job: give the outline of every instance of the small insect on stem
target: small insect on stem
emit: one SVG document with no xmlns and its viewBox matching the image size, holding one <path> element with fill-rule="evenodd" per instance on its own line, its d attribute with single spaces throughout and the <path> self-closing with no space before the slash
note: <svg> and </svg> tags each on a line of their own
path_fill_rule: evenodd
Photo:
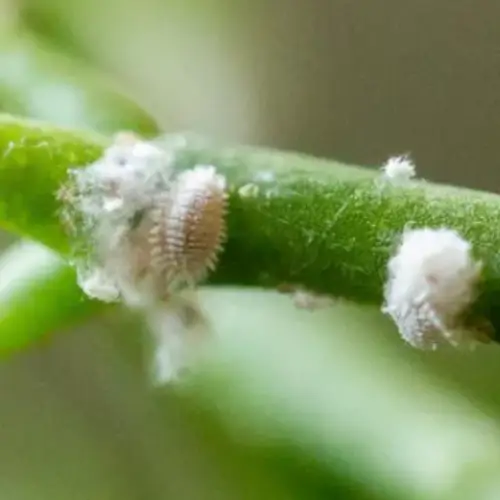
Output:
<svg viewBox="0 0 500 500">
<path fill-rule="evenodd" d="M 196 286 L 215 267 L 225 239 L 226 181 L 211 165 L 198 165 L 177 175 L 172 168 L 176 156 L 155 142 L 144 141 L 131 133 L 119 133 L 100 159 L 91 165 L 70 170 L 68 182 L 60 189 L 57 195 L 62 204 L 62 220 L 74 243 L 74 261 L 78 272 L 78 283 L 89 296 L 105 301 L 120 300 L 129 306 L 147 311 L 156 310 L 184 288 Z"/>
<path fill-rule="evenodd" d="M 405 184 L 415 177 L 416 173 L 416 168 L 409 155 L 403 155 L 401 156 L 392 157 L 381 167 L 383 180 L 391 184 L 396 185 Z"/>
<path fill-rule="evenodd" d="M 416 348 L 434 350 L 446 344 L 456 347 L 472 347 L 484 338 L 484 324 L 479 328 L 466 322 L 469 308 L 476 297 L 476 286 L 480 278 L 482 268 L 481 263 L 473 260 L 471 244 L 455 231 L 447 228 L 434 229 L 423 228 L 404 231 L 399 248 L 388 264 L 388 279 L 385 289 L 385 304 L 382 310 L 393 319 L 403 339 Z M 480 326 L 479 320 L 475 323 Z"/>
</svg>

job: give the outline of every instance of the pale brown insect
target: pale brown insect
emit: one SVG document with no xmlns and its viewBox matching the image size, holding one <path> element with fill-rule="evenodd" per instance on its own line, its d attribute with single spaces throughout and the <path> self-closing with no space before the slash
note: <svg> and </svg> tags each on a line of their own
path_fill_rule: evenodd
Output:
<svg viewBox="0 0 500 500">
<path fill-rule="evenodd" d="M 181 173 L 173 183 L 169 191 L 158 195 L 154 200 L 150 208 L 144 212 L 135 228 L 131 229 L 128 239 L 130 258 L 135 280 L 140 281 L 148 280 L 155 290 L 155 294 L 165 298 L 172 292 L 183 286 L 193 286 L 205 277 L 208 272 L 214 268 L 226 236 L 225 216 L 226 210 L 225 180 L 215 173 L 214 167 L 201 166 Z"/>
</svg>

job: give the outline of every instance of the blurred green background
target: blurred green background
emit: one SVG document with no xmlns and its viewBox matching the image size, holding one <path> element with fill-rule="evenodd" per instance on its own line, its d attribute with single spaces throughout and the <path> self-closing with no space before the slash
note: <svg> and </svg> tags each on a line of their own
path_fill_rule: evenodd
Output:
<svg viewBox="0 0 500 500">
<path fill-rule="evenodd" d="M 337 158 L 350 163 L 377 164 L 396 152 L 412 152 L 422 177 L 491 189 L 498 159 L 500 34 L 497 24 L 500 13 L 499 2 L 476 0 L 273 0 L 259 1 L 143 0 L 139 2 L 120 0 L 25 0 L 32 26 L 56 38 L 64 49 L 116 76 L 138 103 L 153 113 L 167 130 L 193 129 L 224 140 L 263 144 Z"/>
<path fill-rule="evenodd" d="M 269 354 L 257 353 L 267 378 L 256 393 L 209 368 L 218 391 L 204 389 L 204 377 L 185 393 L 153 387 L 149 378 L 147 337 L 128 316 L 105 316 L 2 361 L 0 368 L 0 498 L 11 500 L 215 499 L 292 498 L 427 498 L 500 499 L 500 490 L 480 491 L 473 487 L 500 462 L 484 463 L 468 477 L 459 478 L 460 489 L 446 489 L 462 448 L 451 446 L 464 435 L 480 436 L 478 447 L 500 446 L 500 392 L 495 384 L 500 375 L 500 349 L 489 346 L 472 353 L 419 353 L 408 348 L 376 310 L 345 305 L 315 314 L 295 310 L 286 297 L 249 291 L 208 291 L 202 301 L 220 332 L 245 338 L 260 333 L 282 348 L 282 358 L 297 359 L 285 335 L 314 335 L 329 339 L 329 378 L 306 384 L 313 362 L 290 366 L 280 374 L 304 399 L 286 407 L 297 419 L 307 421 L 309 402 L 299 388 L 319 384 L 330 399 L 312 413 L 318 420 L 322 409 L 334 405 L 324 426 L 328 441 L 275 432 L 272 422 L 282 422 L 267 405 L 272 398 L 264 389 L 273 376 Z M 500 3 L 477 0 L 270 0 L 264 1 L 188 0 L 0 0 L 0 107 L 5 111 L 108 133 L 120 128 L 134 128 L 150 135 L 156 128 L 132 103 L 147 111 L 165 131 L 189 130 L 223 143 L 256 144 L 326 156 L 349 163 L 378 166 L 390 155 L 411 152 L 422 178 L 496 191 L 500 110 Z M 225 408 L 222 402 L 235 400 L 253 397 L 256 410 L 239 403 Z M 438 487 L 416 485 L 436 473 Z M 0 275 L 0 288 L 10 284 Z M 5 247 L 14 238 L 4 234 Z M 428 457 L 415 443 L 432 452 Z M 463 463 L 470 458 L 465 447 Z M 229 395 L 217 395 L 225 387 Z"/>
</svg>

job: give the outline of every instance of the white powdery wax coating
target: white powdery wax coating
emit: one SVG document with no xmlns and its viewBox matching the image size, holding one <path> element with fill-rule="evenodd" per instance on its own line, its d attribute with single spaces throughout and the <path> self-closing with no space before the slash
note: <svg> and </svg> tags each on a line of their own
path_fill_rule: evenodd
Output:
<svg viewBox="0 0 500 500">
<path fill-rule="evenodd" d="M 402 155 L 404 156 L 391 157 L 382 167 L 383 175 L 385 179 L 395 184 L 404 183 L 409 181 L 416 176 L 416 167 L 408 155 Z"/>
<path fill-rule="evenodd" d="M 79 269 L 77 269 L 77 280 L 80 287 L 89 298 L 96 299 L 105 302 L 118 302 L 120 295 L 120 293 L 115 283 L 105 273 L 102 269 L 95 268 L 89 272 Z"/>
<path fill-rule="evenodd" d="M 77 271 L 79 285 L 87 296 L 106 302 L 121 301 L 129 307 L 140 310 L 145 314 L 157 338 L 156 368 L 158 381 L 174 379 L 188 361 L 190 347 L 184 345 L 183 335 L 176 317 L 166 314 L 166 308 L 176 293 L 187 286 L 196 284 L 214 267 L 225 236 L 226 180 L 213 166 L 199 165 L 176 176 L 172 169 L 174 157 L 172 152 L 150 142 L 141 140 L 132 134 L 124 133 L 116 136 L 114 142 L 97 161 L 85 167 L 70 170 L 68 183 L 58 191 L 59 200 L 63 202 L 62 219 L 73 238 L 73 261 Z"/>
<path fill-rule="evenodd" d="M 393 318 L 403 338 L 414 347 L 425 349 L 435 349 L 444 344 L 449 343 L 457 347 L 475 344 L 474 334 L 468 335 L 459 323 L 459 317 L 471 303 L 474 298 L 474 291 L 482 266 L 473 260 L 470 243 L 464 239 L 455 231 L 446 228 L 436 229 L 425 228 L 407 231 L 403 234 L 402 241 L 396 253 L 390 260 L 388 266 L 389 276 L 385 291 L 385 304 L 382 310 Z"/>
</svg>

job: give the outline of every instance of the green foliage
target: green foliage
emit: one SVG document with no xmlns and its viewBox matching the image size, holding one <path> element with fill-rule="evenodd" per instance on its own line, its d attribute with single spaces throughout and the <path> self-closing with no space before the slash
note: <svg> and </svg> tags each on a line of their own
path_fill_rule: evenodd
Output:
<svg viewBox="0 0 500 500">
<path fill-rule="evenodd" d="M 48 340 L 51 334 L 90 318 L 102 309 L 101 303 L 84 299 L 76 283 L 76 276 L 72 268 L 59 256 L 40 245 L 27 242 L 21 242 L 13 245 L 0 259 L 0 303 L 1 307 L 0 326 L 0 355 L 2 356 L 30 345 L 35 342 Z"/>
<path fill-rule="evenodd" d="M 374 308 L 361 308 L 355 305 L 338 305 L 334 311 L 316 312 L 312 315 L 294 309 L 286 298 L 254 291 L 229 291 L 205 290 L 202 294 L 202 304 L 208 311 L 221 340 L 195 378 L 187 382 L 186 392 L 205 404 L 244 444 L 284 453 L 298 453 L 304 462 L 313 463 L 331 477 L 365 478 L 363 489 L 378 498 L 451 499 L 489 498 L 489 492 L 497 492 L 500 486 L 494 471 L 500 463 L 499 430 L 494 422 L 466 399 L 446 393 L 444 386 L 428 374 L 417 372 L 407 365 L 402 353 L 389 347 L 384 336 L 387 324 Z M 234 328 L 234 317 L 242 319 L 236 335 Z"/>
<path fill-rule="evenodd" d="M 0 38 L 0 110 L 18 115 L 45 120 L 55 124 L 72 127 L 85 128 L 103 133 L 112 133 L 119 129 L 133 129 L 147 136 L 157 133 L 156 123 L 124 94 L 114 83 L 96 73 L 77 64 L 72 59 L 53 51 L 50 46 L 26 33 L 18 34 L 4 33 Z"/>
<path fill-rule="evenodd" d="M 123 446 L 121 434 L 113 446 L 88 445 L 101 468 L 124 452 L 133 455 L 133 468 L 117 480 L 122 498 L 313 499 L 318 498 L 459 500 L 497 498 L 500 487 L 496 472 L 500 466 L 499 429 L 480 404 L 472 404 L 418 369 L 406 366 L 403 352 L 387 346 L 388 323 L 374 307 L 343 305 L 313 315 L 294 309 L 288 298 L 269 293 L 209 288 L 201 290 L 202 303 L 220 340 L 187 383 L 155 397 L 136 380 L 125 387 L 120 377 L 115 395 L 100 389 L 121 431 L 140 443 L 132 451 Z M 374 171 L 293 154 L 250 148 L 214 148 L 188 142 L 176 157 L 176 168 L 183 169 L 199 163 L 213 163 L 230 181 L 229 239 L 220 264 L 210 281 L 220 285 L 248 285 L 273 288 L 284 282 L 299 283 L 312 289 L 380 306 L 386 264 L 397 236 L 407 224 L 454 227 L 471 240 L 477 256 L 487 264 L 478 310 L 498 326 L 500 314 L 493 306 L 498 302 L 500 270 L 497 254 L 500 234 L 494 227 L 500 211 L 500 197 L 420 182 L 401 189 L 379 184 Z M 68 80 L 73 68 L 52 74 L 58 55 L 44 63 L 45 54 L 26 41 L 7 44 L 5 64 L 25 68 L 12 80 L 12 69 L 0 74 L 0 101 L 5 111 L 49 120 L 52 124 L 3 115 L 0 120 L 0 226 L 43 243 L 64 254 L 69 243 L 58 219 L 55 194 L 70 167 L 83 166 L 98 157 L 109 139 L 102 135 L 120 129 L 134 129 L 147 135 L 155 132 L 155 123 L 120 96 L 91 78 L 88 87 L 78 73 Z M 90 318 L 106 309 L 102 304 L 82 298 L 72 269 L 56 254 L 39 245 L 25 242 L 13 247 L 0 262 L 0 353 L 4 355 Z M 59 113 L 61 103 L 41 108 L 28 106 L 39 88 L 61 88 L 61 81 L 72 81 L 74 96 L 89 95 L 81 101 L 85 112 Z M 60 429 L 78 427 L 81 423 L 65 404 L 66 417 Z M 119 344 L 135 325 L 126 318 L 120 328 Z M 101 495 L 89 486 L 77 489 L 80 497 Z M 50 486 L 46 477 L 44 485 L 67 496 L 68 485 Z M 105 366 L 124 363 L 108 355 Z M 46 493 L 37 491 L 28 498 L 48 498 Z M 100 132 L 65 129 L 64 124 Z M 104 468 L 112 476 L 115 468 Z"/>
</svg>

